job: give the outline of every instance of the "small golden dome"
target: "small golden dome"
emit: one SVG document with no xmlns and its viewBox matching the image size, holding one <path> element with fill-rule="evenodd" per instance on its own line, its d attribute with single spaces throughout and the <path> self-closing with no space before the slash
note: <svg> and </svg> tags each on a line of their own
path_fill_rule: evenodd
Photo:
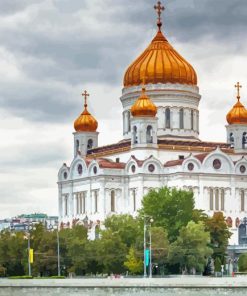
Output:
<svg viewBox="0 0 247 296">
<path fill-rule="evenodd" d="M 237 102 L 233 107 L 228 113 L 226 117 L 228 123 L 231 124 L 247 124 L 247 111 L 246 109 L 240 101 L 240 96 L 239 91 L 242 86 L 238 83 L 234 86 L 236 87 L 238 92 L 237 97 Z"/>
<path fill-rule="evenodd" d="M 86 97 L 90 95 L 85 91 L 84 92 L 82 95 L 85 96 L 84 110 L 80 115 L 74 122 L 74 129 L 78 132 L 94 132 L 97 130 L 98 124 L 97 120 L 88 112 L 87 107 Z"/>
<path fill-rule="evenodd" d="M 169 83 L 174 83 L 193 85 L 197 85 L 197 76 L 195 71 L 191 65 L 173 48 L 164 36 L 160 29 L 162 25 L 159 13 L 158 22 L 158 31 L 151 43 L 143 53 L 130 65 L 125 73 L 124 78 L 124 87 L 128 87 L 142 84 L 141 83 L 141 79 L 144 75 L 146 78 L 146 84 Z"/>
<path fill-rule="evenodd" d="M 138 98 L 131 108 L 131 112 L 132 116 L 137 117 L 141 117 L 145 116 L 148 117 L 155 117 L 155 116 L 157 112 L 157 108 L 150 98 L 145 94 L 145 87 L 143 87 L 142 90 L 141 96 Z"/>
</svg>

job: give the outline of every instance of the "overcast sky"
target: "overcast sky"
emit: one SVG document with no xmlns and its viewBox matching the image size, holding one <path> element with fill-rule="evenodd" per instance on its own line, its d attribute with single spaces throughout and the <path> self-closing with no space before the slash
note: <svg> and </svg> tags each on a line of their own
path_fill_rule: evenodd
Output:
<svg viewBox="0 0 247 296">
<path fill-rule="evenodd" d="M 121 104 L 119 98 L 121 94 L 123 76 L 127 67 L 147 46 L 156 33 L 156 16 L 153 7 L 155 0 L 0 0 L 0 163 L 0 219 L 23 213 L 42 212 L 57 214 L 57 172 L 63 162 L 71 163 L 73 153 L 73 122 L 82 110 L 82 98 L 80 94 L 85 88 L 90 94 L 89 109 L 99 122 L 99 145 L 107 144 L 121 140 L 122 136 Z M 247 104 L 247 0 L 167 0 L 162 2 L 167 7 L 163 16 L 163 30 L 166 36 L 175 49 L 193 65 L 198 75 L 198 83 L 202 97 L 200 105 L 200 116 L 201 140 L 225 141 L 225 116 L 235 102 L 235 93 L 234 84 L 239 80 L 242 84 L 242 103 Z"/>
</svg>

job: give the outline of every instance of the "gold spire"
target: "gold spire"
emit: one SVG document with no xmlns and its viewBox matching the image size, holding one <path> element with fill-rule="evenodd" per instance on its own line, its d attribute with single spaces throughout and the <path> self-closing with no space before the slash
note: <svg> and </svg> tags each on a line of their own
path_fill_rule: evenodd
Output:
<svg viewBox="0 0 247 296">
<path fill-rule="evenodd" d="M 157 5 L 154 6 L 158 16 L 157 21 L 158 31 L 152 41 L 146 49 L 127 69 L 124 76 L 124 87 L 128 87 L 140 85 L 142 84 L 142 72 L 146 77 L 146 84 L 168 83 L 177 84 L 197 85 L 197 76 L 193 67 L 172 47 L 163 34 L 161 30 L 162 23 L 161 18 L 161 13 L 166 9 L 162 6 L 160 1 L 158 1 Z"/>
<path fill-rule="evenodd" d="M 237 94 L 236 99 L 237 97 L 237 102 L 233 107 L 228 113 L 226 117 L 228 123 L 231 124 L 247 124 L 247 111 L 243 105 L 240 101 L 240 88 L 242 88 L 242 84 L 241 86 L 239 82 L 238 81 L 234 88 L 237 88 Z"/>
<path fill-rule="evenodd" d="M 94 132 L 97 130 L 98 124 L 97 120 L 88 112 L 87 107 L 87 97 L 89 97 L 89 92 L 88 94 L 86 90 L 82 93 L 82 96 L 84 96 L 84 109 L 82 113 L 80 115 L 75 121 L 74 123 L 74 127 L 77 132 Z"/>
<path fill-rule="evenodd" d="M 156 10 L 158 16 L 157 21 L 158 31 L 161 32 L 162 21 L 161 20 L 161 12 L 165 10 L 165 7 L 163 6 L 161 6 L 161 2 L 159 1 L 158 0 L 157 5 L 154 5 L 154 9 Z"/>
<path fill-rule="evenodd" d="M 144 75 L 142 80 L 143 82 L 141 95 L 132 106 L 131 108 L 131 112 L 132 116 L 137 117 L 155 117 L 155 116 L 157 112 L 157 108 L 150 98 L 146 95 L 145 81 L 145 77 Z"/>
</svg>

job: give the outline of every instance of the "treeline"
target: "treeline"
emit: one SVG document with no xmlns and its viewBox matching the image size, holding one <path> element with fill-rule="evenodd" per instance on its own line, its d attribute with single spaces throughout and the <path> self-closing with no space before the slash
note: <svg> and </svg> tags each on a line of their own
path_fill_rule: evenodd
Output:
<svg viewBox="0 0 247 296">
<path fill-rule="evenodd" d="M 92 241 L 87 239 L 87 228 L 79 224 L 70 229 L 61 229 L 59 233 L 61 274 L 67 276 L 70 272 L 79 275 L 104 274 L 143 274 L 143 253 L 144 223 L 145 221 L 147 248 L 149 248 L 150 232 L 152 239 L 152 274 L 187 273 L 193 273 L 198 272 L 208 274 L 212 273 L 214 268 L 213 261 L 224 263 L 230 233 L 222 213 L 217 211 L 213 217 L 208 217 L 203 211 L 195 210 L 193 192 L 171 189 L 165 187 L 157 191 L 151 191 L 143 198 L 142 207 L 135 218 L 129 215 L 113 215 L 105 220 L 104 229 L 99 230 L 99 238 Z M 31 247 L 34 251 L 34 261 L 32 265 L 32 276 L 50 276 L 58 274 L 57 265 L 57 231 L 47 231 L 42 224 L 38 224 L 34 229 L 30 231 Z M 0 274 L 9 276 L 28 274 L 27 233 L 3 231 L 0 234 Z"/>
</svg>

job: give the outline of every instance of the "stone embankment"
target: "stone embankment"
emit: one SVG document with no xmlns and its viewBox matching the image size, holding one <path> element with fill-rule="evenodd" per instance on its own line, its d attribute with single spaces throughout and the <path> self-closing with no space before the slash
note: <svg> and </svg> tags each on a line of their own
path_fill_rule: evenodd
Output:
<svg viewBox="0 0 247 296">
<path fill-rule="evenodd" d="M 180 277 L 158 278 L 147 279 L 139 278 L 120 278 L 98 279 L 34 279 L 22 280 L 0 279 L 0 296 L 34 296 L 44 295 L 47 296 L 57 296 L 55 295 L 63 296 L 67 295 L 72 296 L 78 295 L 89 296 L 101 296 L 105 295 L 110 296 L 125 296 L 129 295 L 140 296 L 172 296 L 176 295 L 191 296 L 204 296 L 225 295 L 238 296 L 247 295 L 247 277 L 223 278 L 191 277 L 182 276 Z"/>
</svg>

